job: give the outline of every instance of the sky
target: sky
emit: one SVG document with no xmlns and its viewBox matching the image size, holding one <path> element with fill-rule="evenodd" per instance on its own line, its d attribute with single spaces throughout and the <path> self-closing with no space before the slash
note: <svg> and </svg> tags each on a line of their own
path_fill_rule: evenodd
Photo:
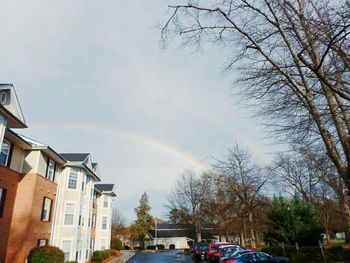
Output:
<svg viewBox="0 0 350 263">
<path fill-rule="evenodd" d="M 29 128 L 18 132 L 49 145 L 58 152 L 90 152 L 94 162 L 98 162 L 103 183 L 114 183 L 116 195 L 115 206 L 128 221 L 135 219 L 134 211 L 143 192 L 147 192 L 152 209 L 151 213 L 159 218 L 165 218 L 167 213 L 167 196 L 177 177 L 187 169 L 192 169 L 198 174 L 212 163 L 211 155 L 222 159 L 226 150 L 236 142 L 250 150 L 257 161 L 261 163 L 268 162 L 275 148 L 265 137 L 263 127 L 241 103 L 245 99 L 233 94 L 232 89 L 234 72 L 223 72 L 222 67 L 226 55 L 218 49 L 212 48 L 197 53 L 192 50 L 180 48 L 176 40 L 170 42 L 166 50 L 160 48 L 160 31 L 158 27 L 169 17 L 167 0 L 136 0 L 132 1 L 110 0 L 59 0 L 54 1 L 40 0 L 1 0 L 0 5 L 0 83 L 13 83 Z"/>
</svg>

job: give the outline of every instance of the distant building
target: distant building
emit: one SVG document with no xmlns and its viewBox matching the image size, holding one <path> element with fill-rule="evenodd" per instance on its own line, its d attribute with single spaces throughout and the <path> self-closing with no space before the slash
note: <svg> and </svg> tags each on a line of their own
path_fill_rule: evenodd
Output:
<svg viewBox="0 0 350 263">
<path fill-rule="evenodd" d="M 97 164 L 91 162 L 90 154 L 59 154 L 49 146 L 14 132 L 12 128 L 27 128 L 13 85 L 9 84 L 0 84 L 0 227 L 0 263 L 24 263 L 30 250 L 38 246 L 51 245 L 57 246 L 64 251 L 66 260 L 76 260 L 80 262 L 86 262 L 97 248 L 110 247 L 110 229 L 112 217 L 112 200 L 115 195 L 113 189 L 114 185 L 105 185 L 101 184 L 99 188 L 94 186 L 100 179 Z M 97 224 L 96 220 L 100 220 L 101 230 Z M 105 247 L 102 242 L 106 242 Z"/>
<path fill-rule="evenodd" d="M 149 245 L 161 244 L 168 248 L 171 244 L 175 245 L 176 249 L 186 248 L 190 247 L 188 246 L 195 241 L 196 234 L 194 230 L 192 225 L 188 224 L 157 224 L 157 227 L 152 228 L 148 233 L 149 237 L 146 246 Z M 235 236 L 231 235 L 227 238 L 218 234 L 219 230 L 212 226 L 207 225 L 202 227 L 201 235 L 202 239 L 201 241 L 205 242 L 228 241 L 236 240 Z"/>
</svg>

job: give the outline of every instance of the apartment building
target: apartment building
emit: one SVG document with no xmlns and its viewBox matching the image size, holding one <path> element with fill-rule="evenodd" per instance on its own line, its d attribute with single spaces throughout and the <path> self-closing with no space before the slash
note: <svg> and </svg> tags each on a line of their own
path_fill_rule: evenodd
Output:
<svg viewBox="0 0 350 263">
<path fill-rule="evenodd" d="M 0 263 L 24 263 L 31 249 L 38 246 L 53 245 L 60 247 L 64 252 L 67 259 L 76 259 L 80 262 L 86 262 L 95 248 L 95 234 L 96 220 L 100 212 L 97 205 L 94 206 L 95 183 L 100 181 L 97 163 L 92 165 L 90 154 L 59 154 L 49 146 L 15 132 L 11 129 L 27 128 L 14 88 L 11 84 L 0 84 L 0 224 Z M 102 232 L 99 234 L 106 235 L 107 241 L 111 233 Z M 103 237 L 98 237 L 99 241 Z"/>
<path fill-rule="evenodd" d="M 53 236 L 52 244 L 57 247 L 61 247 L 65 255 L 65 260 L 76 260 L 80 262 L 86 262 L 90 257 L 93 247 L 91 243 L 91 228 L 95 226 L 94 218 L 92 215 L 94 191 L 94 184 L 100 180 L 98 174 L 92 165 L 90 153 L 65 153 L 60 155 L 66 160 L 66 164 L 59 177 L 59 183 L 55 213 Z"/>
<path fill-rule="evenodd" d="M 110 248 L 111 240 L 112 215 L 113 199 L 116 196 L 114 192 L 114 184 L 95 184 L 96 199 L 97 207 L 98 207 L 97 212 L 96 228 L 95 245 L 95 250 L 104 250 Z"/>
</svg>

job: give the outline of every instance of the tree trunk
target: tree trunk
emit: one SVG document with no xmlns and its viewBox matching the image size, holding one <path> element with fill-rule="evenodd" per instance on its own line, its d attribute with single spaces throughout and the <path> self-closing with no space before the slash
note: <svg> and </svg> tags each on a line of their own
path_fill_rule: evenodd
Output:
<svg viewBox="0 0 350 263">
<path fill-rule="evenodd" d="M 340 203 L 341 213 L 342 217 L 345 227 L 345 236 L 346 242 L 350 242 L 350 213 L 349 204 L 346 200 L 345 198 L 341 198 Z"/>
<path fill-rule="evenodd" d="M 241 229 L 240 234 L 240 245 L 243 247 L 245 247 L 245 240 L 244 231 L 245 230 Z"/>
<path fill-rule="evenodd" d="M 251 246 L 254 248 L 256 248 L 256 245 L 255 236 L 253 222 L 253 213 L 251 212 L 249 212 L 249 226 L 250 230 Z"/>
</svg>

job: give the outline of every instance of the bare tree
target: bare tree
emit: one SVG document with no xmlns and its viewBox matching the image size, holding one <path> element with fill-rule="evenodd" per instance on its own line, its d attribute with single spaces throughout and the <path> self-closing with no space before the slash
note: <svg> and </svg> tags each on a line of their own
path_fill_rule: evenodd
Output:
<svg viewBox="0 0 350 263">
<path fill-rule="evenodd" d="M 221 47 L 228 53 L 227 69 L 236 69 L 239 73 L 238 82 L 239 91 L 258 104 L 261 116 L 268 116 L 277 134 L 287 141 L 302 141 L 306 144 L 321 144 L 346 185 L 350 189 L 350 117 L 349 113 L 350 99 L 350 40 L 348 36 L 350 32 L 350 6 L 348 1 L 286 0 L 221 0 L 217 1 L 205 0 L 179 1 L 169 7 L 173 12 L 161 31 L 164 41 L 173 33 L 179 33 L 186 44 L 198 45 L 208 42 Z"/>
<path fill-rule="evenodd" d="M 240 148 L 237 143 L 233 148 L 229 150 L 225 160 L 217 160 L 214 166 L 222 181 L 226 185 L 226 189 L 232 197 L 233 202 L 239 201 L 240 206 L 237 212 L 242 220 L 244 231 L 246 219 L 248 221 L 250 234 L 251 244 L 254 248 L 256 245 L 257 235 L 256 235 L 253 218 L 255 209 L 259 206 L 262 195 L 262 189 L 267 180 L 267 177 L 263 170 L 254 163 L 250 154 L 247 150 Z M 244 236 L 242 232 L 241 236 Z"/>
<path fill-rule="evenodd" d="M 197 241 L 201 241 L 201 229 L 203 222 L 203 217 L 204 212 L 203 208 L 204 200 L 208 193 L 208 185 L 204 177 L 197 177 L 192 170 L 186 170 L 178 179 L 176 183 L 168 197 L 169 207 L 173 209 L 176 209 L 178 213 L 186 214 L 189 221 L 193 224 L 196 235 Z"/>
</svg>

